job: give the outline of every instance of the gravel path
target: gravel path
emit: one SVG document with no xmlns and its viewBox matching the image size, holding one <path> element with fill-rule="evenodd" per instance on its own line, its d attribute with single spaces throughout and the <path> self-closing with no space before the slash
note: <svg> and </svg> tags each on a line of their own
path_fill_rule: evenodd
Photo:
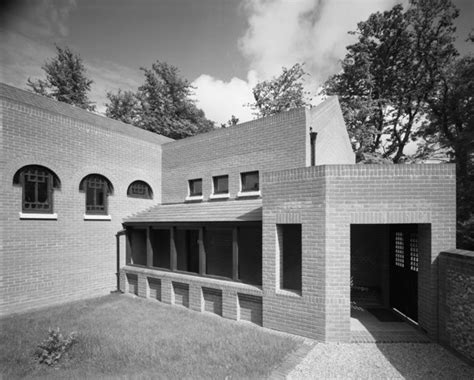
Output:
<svg viewBox="0 0 474 380">
<path fill-rule="evenodd" d="M 297 366 L 288 374 L 287 379 L 391 379 L 397 378 L 414 379 L 474 379 L 474 369 L 445 349 L 437 344 L 432 343 L 426 344 L 410 343 L 370 344 L 353 344 L 317 344 Z"/>
</svg>

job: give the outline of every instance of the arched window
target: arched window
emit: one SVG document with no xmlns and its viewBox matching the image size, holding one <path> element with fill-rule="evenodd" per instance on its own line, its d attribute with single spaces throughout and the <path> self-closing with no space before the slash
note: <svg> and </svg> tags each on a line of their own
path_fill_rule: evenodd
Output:
<svg viewBox="0 0 474 380">
<path fill-rule="evenodd" d="M 137 180 L 139 181 L 135 181 L 130 184 L 127 190 L 127 196 L 136 198 L 151 199 L 153 198 L 153 193 L 151 188 L 146 182 Z"/>
<path fill-rule="evenodd" d="M 17 185 L 21 185 L 23 189 L 22 194 L 22 212 L 27 213 L 53 213 L 53 189 L 60 189 L 60 182 L 58 176 L 48 168 L 37 165 L 30 165 L 20 168 L 15 174 L 13 180 L 13 184 Z"/>
<path fill-rule="evenodd" d="M 90 174 L 83 179 L 80 184 L 80 190 L 85 192 L 85 198 L 86 206 L 85 213 L 91 215 L 108 215 L 108 196 L 113 193 L 113 187 L 109 180 L 104 176 L 97 174 Z"/>
</svg>

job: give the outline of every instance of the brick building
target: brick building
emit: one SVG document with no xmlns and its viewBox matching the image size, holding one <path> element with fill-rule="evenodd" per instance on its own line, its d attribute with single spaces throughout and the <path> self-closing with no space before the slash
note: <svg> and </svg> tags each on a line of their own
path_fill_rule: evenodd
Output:
<svg viewBox="0 0 474 380">
<path fill-rule="evenodd" d="M 121 290 L 237 320 L 248 320 L 264 326 L 325 341 L 348 341 L 350 337 L 350 303 L 358 296 L 350 284 L 368 289 L 381 306 L 396 308 L 435 338 L 438 330 L 437 291 L 438 278 L 437 261 L 439 252 L 455 247 L 455 173 L 453 165 L 356 165 L 337 98 L 330 98 L 315 108 L 292 111 L 176 141 L 5 85 L 0 86 L 3 129 L 2 190 L 2 295 L 0 309 L 2 314 L 103 294 L 116 289 L 117 259 Z"/>
</svg>

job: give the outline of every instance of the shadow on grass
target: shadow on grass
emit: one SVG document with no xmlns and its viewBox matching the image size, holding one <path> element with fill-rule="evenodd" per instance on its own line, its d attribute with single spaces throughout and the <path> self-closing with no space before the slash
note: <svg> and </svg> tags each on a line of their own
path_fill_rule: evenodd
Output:
<svg viewBox="0 0 474 380">
<path fill-rule="evenodd" d="M 123 295 L 116 294 L 95 299 L 68 304 L 1 319 L 0 345 L 0 366 L 4 378 L 32 377 L 67 378 L 132 376 L 170 378 L 251 378 L 268 376 L 284 359 L 301 344 L 301 340 L 266 330 L 252 325 L 235 322 L 159 303 Z M 59 327 L 63 333 L 77 331 L 77 342 L 60 362 L 58 369 L 38 364 L 34 357 L 35 348 L 47 335 L 49 327 Z"/>
</svg>

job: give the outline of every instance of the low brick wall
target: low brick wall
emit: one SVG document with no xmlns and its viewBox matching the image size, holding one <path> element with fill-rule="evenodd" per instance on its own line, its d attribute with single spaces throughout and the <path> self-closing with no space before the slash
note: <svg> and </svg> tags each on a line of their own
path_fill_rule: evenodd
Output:
<svg viewBox="0 0 474 380">
<path fill-rule="evenodd" d="M 439 342 L 451 347 L 462 355 L 473 361 L 474 361 L 474 252 L 459 250 L 449 250 L 441 253 L 438 260 L 439 278 Z"/>
<path fill-rule="evenodd" d="M 243 320 L 262 325 L 262 291 L 259 287 L 241 283 L 172 272 L 132 266 L 124 266 L 121 271 L 120 290 L 125 293 L 135 294 L 141 297 L 160 300 L 165 303 L 182 306 L 201 312 L 210 312 L 234 320 Z"/>
</svg>

